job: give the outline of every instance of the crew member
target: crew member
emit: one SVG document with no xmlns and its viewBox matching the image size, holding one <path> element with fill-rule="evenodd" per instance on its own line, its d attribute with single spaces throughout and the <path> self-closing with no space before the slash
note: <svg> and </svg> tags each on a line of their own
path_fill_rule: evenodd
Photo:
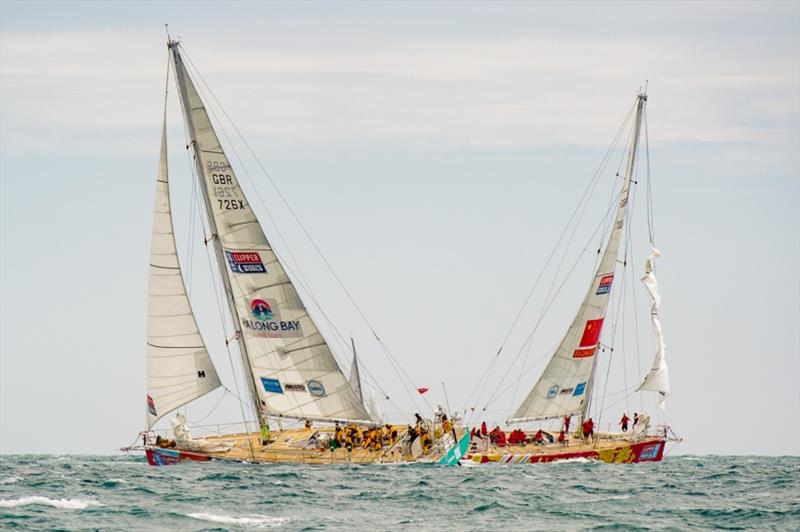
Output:
<svg viewBox="0 0 800 532">
<path fill-rule="evenodd" d="M 621 428 L 623 432 L 626 432 L 628 428 L 628 423 L 630 420 L 625 412 L 623 415 L 620 421 Z"/>
</svg>

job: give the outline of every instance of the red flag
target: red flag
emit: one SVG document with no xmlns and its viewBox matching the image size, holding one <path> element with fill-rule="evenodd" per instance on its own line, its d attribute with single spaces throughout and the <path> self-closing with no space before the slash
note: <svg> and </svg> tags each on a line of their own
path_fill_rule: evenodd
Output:
<svg viewBox="0 0 800 532">
<path fill-rule="evenodd" d="M 421 395 L 427 392 L 429 389 L 425 387 L 421 387 L 417 389 L 418 391 Z"/>
<path fill-rule="evenodd" d="M 604 318 L 600 318 L 595 320 L 588 320 L 580 342 L 579 347 L 591 347 L 597 345 L 601 331 Z"/>
</svg>

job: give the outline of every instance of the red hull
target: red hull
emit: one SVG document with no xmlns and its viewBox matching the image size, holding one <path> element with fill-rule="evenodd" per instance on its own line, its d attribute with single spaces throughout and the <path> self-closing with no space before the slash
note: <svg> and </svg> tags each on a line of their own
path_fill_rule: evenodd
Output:
<svg viewBox="0 0 800 532">
<path fill-rule="evenodd" d="M 640 442 L 632 443 L 623 443 L 617 446 L 598 450 L 594 449 L 569 451 L 558 453 L 524 454 L 511 452 L 481 453 L 472 453 L 467 455 L 466 459 L 478 463 L 518 464 L 527 463 L 542 463 L 581 458 L 600 461 L 608 463 L 624 463 L 657 462 L 662 460 L 666 443 L 664 439 L 651 439 Z"/>
<path fill-rule="evenodd" d="M 146 448 L 145 452 L 149 466 L 156 466 L 175 465 L 187 460 L 194 461 L 210 461 L 211 457 L 201 454 L 173 449 L 151 448 Z"/>
</svg>

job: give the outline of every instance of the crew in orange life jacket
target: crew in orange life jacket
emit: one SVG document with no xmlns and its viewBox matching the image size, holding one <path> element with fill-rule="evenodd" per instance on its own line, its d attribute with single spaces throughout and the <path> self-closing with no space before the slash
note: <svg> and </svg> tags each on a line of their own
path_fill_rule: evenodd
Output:
<svg viewBox="0 0 800 532">
<path fill-rule="evenodd" d="M 620 420 L 620 424 L 623 432 L 626 432 L 628 427 L 628 423 L 630 420 L 625 412 Z"/>
<path fill-rule="evenodd" d="M 584 438 L 589 438 L 593 436 L 594 432 L 594 425 L 593 421 L 590 417 L 588 420 L 584 422 L 582 426 L 582 430 Z"/>
</svg>

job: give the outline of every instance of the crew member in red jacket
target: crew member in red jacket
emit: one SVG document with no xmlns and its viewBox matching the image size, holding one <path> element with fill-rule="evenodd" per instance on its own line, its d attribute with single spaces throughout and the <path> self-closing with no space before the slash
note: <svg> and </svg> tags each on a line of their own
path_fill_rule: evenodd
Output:
<svg viewBox="0 0 800 532">
<path fill-rule="evenodd" d="M 628 423 L 630 420 L 625 412 L 620 420 L 620 424 L 623 432 L 626 432 L 628 428 Z"/>
<path fill-rule="evenodd" d="M 592 438 L 594 435 L 594 421 L 590 418 L 583 423 L 582 428 L 584 438 Z"/>
</svg>

